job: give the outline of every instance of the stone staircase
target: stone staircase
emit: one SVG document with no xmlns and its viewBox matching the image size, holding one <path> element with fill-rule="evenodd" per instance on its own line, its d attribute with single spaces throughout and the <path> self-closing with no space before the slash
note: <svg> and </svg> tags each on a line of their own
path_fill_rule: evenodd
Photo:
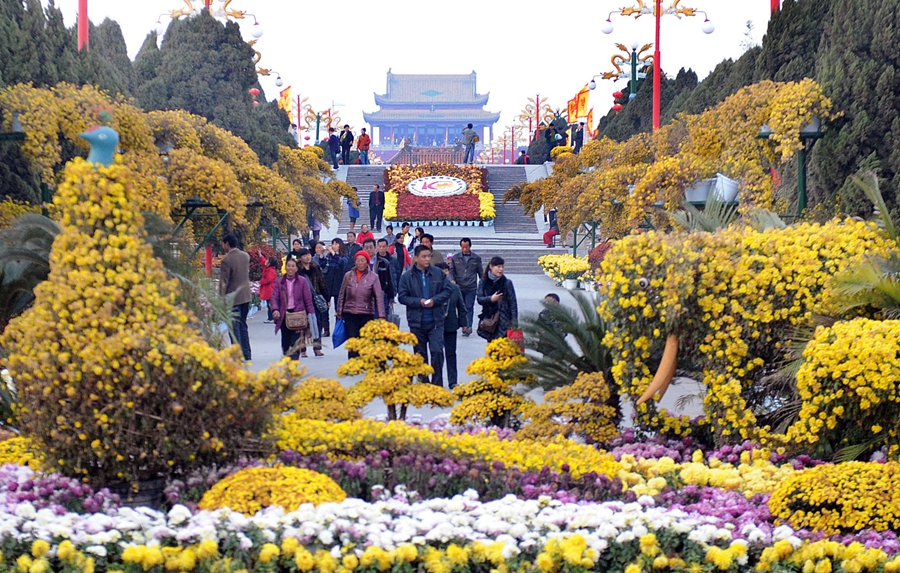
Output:
<svg viewBox="0 0 900 573">
<path fill-rule="evenodd" d="M 517 201 L 502 205 L 502 194 L 516 183 L 527 180 L 525 170 L 519 166 L 487 166 L 489 190 L 495 195 L 497 215 L 493 226 L 487 227 L 425 227 L 426 231 L 435 237 L 435 248 L 446 255 L 458 252 L 460 238 L 471 238 L 473 251 L 480 255 L 486 265 L 491 256 L 499 255 L 505 260 L 505 272 L 511 274 L 537 275 L 542 273 L 537 265 L 537 257 L 551 252 L 560 253 L 560 249 L 549 250 L 544 247 L 534 217 L 526 216 Z M 369 193 L 375 183 L 384 186 L 384 172 L 386 166 L 367 166 L 353 165 L 348 167 L 345 180 L 349 185 L 357 187 L 360 199 L 360 215 L 356 227 L 358 232 L 361 223 L 369 223 L 367 203 Z M 344 237 L 350 228 L 345 205 L 338 225 L 337 236 Z M 376 233 L 376 238 L 384 234 L 384 228 L 381 233 Z"/>
</svg>

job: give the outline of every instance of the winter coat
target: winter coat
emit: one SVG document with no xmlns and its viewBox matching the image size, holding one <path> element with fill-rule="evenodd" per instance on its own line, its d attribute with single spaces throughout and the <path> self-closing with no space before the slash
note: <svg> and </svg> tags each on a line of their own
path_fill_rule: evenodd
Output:
<svg viewBox="0 0 900 573">
<path fill-rule="evenodd" d="M 449 283 L 451 294 L 447 304 L 447 310 L 444 325 L 444 332 L 454 332 L 462 326 L 467 324 L 467 312 L 464 299 L 458 286 L 452 283 Z"/>
<path fill-rule="evenodd" d="M 497 330 L 492 334 L 479 330 L 478 335 L 489 341 L 501 337 L 505 337 L 508 329 L 518 325 L 518 311 L 515 291 L 512 281 L 505 276 L 494 280 L 488 272 L 488 278 L 483 278 L 479 285 L 476 296 L 477 301 L 482 307 L 482 311 L 478 318 L 490 318 L 498 309 L 498 303 L 491 302 L 491 296 L 498 292 L 502 292 L 503 296 L 499 302 L 499 322 Z"/>
<path fill-rule="evenodd" d="M 336 154 L 340 153 L 341 149 L 340 141 L 336 135 L 332 133 L 328 139 L 328 143 L 329 149 L 332 154 Z"/>
<path fill-rule="evenodd" d="M 407 308 L 407 322 L 410 328 L 421 328 L 423 321 L 423 313 L 426 309 L 421 306 L 421 300 L 431 298 L 435 304 L 431 308 L 435 327 L 443 331 L 446 312 L 446 305 L 450 296 L 449 282 L 444 273 L 435 267 L 429 266 L 425 272 L 429 287 L 428 297 L 424 295 L 422 285 L 422 273 L 415 264 L 401 276 L 400 283 L 398 301 Z"/>
<path fill-rule="evenodd" d="M 336 298 L 339 294 L 341 286 L 346 270 L 345 270 L 348 263 L 348 257 L 339 255 L 329 254 L 327 258 L 329 262 L 328 268 L 325 274 L 325 278 L 329 295 Z"/>
<path fill-rule="evenodd" d="M 352 146 L 355 139 L 353 132 L 348 130 L 342 132 L 339 142 L 340 142 L 340 147 L 344 149 L 350 149 Z"/>
<path fill-rule="evenodd" d="M 481 257 L 471 251 L 467 264 L 462 253 L 458 252 L 452 256 L 449 263 L 450 269 L 450 278 L 459 287 L 461 291 L 469 291 L 476 290 L 480 278 L 484 274 Z"/>
<path fill-rule="evenodd" d="M 339 316 L 344 314 L 373 315 L 377 318 L 382 316 L 384 312 L 384 296 L 377 276 L 374 272 L 367 270 L 358 280 L 356 270 L 352 269 L 345 275 L 341 286 L 335 313 Z"/>
<path fill-rule="evenodd" d="M 287 301 L 287 288 L 286 284 L 290 279 L 285 275 L 276 280 L 273 291 L 271 302 L 273 311 L 279 311 L 279 316 L 275 321 L 275 332 L 279 331 L 283 324 L 286 311 L 291 310 L 296 312 L 302 310 L 306 311 L 311 320 L 315 320 L 315 309 L 309 284 L 309 281 L 303 276 L 299 274 L 294 277 L 293 296 L 293 301 Z"/>
<path fill-rule="evenodd" d="M 266 301 L 270 300 L 274 288 L 274 284 L 277 279 L 277 273 L 275 267 L 266 266 L 264 268 L 260 282 L 259 295 L 261 300 Z"/>
<path fill-rule="evenodd" d="M 352 219 L 358 219 L 360 215 L 359 210 L 351 199 L 347 197 L 348 213 L 348 217 Z"/>
<path fill-rule="evenodd" d="M 315 292 L 325 297 L 328 297 L 328 289 L 324 275 L 318 265 L 313 261 L 311 261 L 309 269 L 304 269 L 301 263 L 299 266 L 298 274 L 306 276 L 309 278 L 313 286 Z"/>
<path fill-rule="evenodd" d="M 358 137 L 357 143 L 357 149 L 361 151 L 367 151 L 370 149 L 371 139 L 368 134 L 363 134 Z"/>
<path fill-rule="evenodd" d="M 397 289 L 395 285 L 399 286 L 399 277 L 394 278 L 396 264 L 395 265 L 393 256 L 388 255 L 384 257 L 380 255 L 376 254 L 375 259 L 375 270 L 378 275 L 384 296 L 388 300 L 393 300 L 396 295 Z"/>
</svg>

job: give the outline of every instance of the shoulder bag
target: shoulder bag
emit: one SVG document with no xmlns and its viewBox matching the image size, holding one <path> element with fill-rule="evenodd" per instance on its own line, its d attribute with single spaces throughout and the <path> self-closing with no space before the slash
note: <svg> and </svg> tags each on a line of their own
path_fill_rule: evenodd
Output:
<svg viewBox="0 0 900 573">
<path fill-rule="evenodd" d="M 306 329 L 309 325 L 307 313 L 305 310 L 290 312 L 287 311 L 287 293 L 285 288 L 282 292 L 282 296 L 284 303 L 284 310 L 285 314 L 284 319 L 284 327 L 293 331 L 298 331 Z"/>
<path fill-rule="evenodd" d="M 498 306 L 498 310 L 493 313 L 492 315 L 480 318 L 478 325 L 478 329 L 489 334 L 495 334 L 499 326 L 500 311 Z"/>
</svg>

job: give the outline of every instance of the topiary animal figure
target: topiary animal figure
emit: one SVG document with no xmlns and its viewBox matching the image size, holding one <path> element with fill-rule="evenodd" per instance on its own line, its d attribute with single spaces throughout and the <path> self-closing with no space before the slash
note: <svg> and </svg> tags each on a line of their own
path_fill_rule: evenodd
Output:
<svg viewBox="0 0 900 573">
<path fill-rule="evenodd" d="M 142 215 L 132 209 L 136 175 L 119 162 L 107 167 L 75 159 L 66 170 L 53 202 L 61 214 L 60 231 L 51 250 L 49 279 L 35 287 L 35 305 L 9 323 L 0 343 L 9 354 L 8 367 L 18 386 L 17 415 L 24 434 L 36 439 L 46 459 L 56 470 L 101 486 L 117 482 L 132 483 L 235 458 L 242 453 L 270 451 L 262 436 L 270 429 L 275 408 L 301 373 L 287 361 L 258 374 L 244 370 L 236 346 L 223 351 L 212 348 L 192 326 L 198 319 L 177 302 L 177 280 L 169 279 L 145 238 Z"/>
<path fill-rule="evenodd" d="M 679 363 L 698 374 L 706 387 L 704 402 L 705 419 L 701 421 L 720 443 L 756 439 L 766 442 L 772 434 L 772 415 L 794 397 L 790 388 L 774 394 L 760 382 L 783 362 L 791 335 L 798 328 L 811 326 L 813 314 L 837 316 L 835 294 L 830 288 L 835 275 L 869 255 L 883 254 L 897 245 L 870 223 L 837 220 L 824 224 L 801 224 L 782 229 L 769 229 L 761 232 L 746 228 L 731 227 L 712 233 L 656 233 L 630 236 L 618 242 L 602 263 L 600 315 L 609 323 L 605 341 L 613 353 L 612 373 L 623 394 L 635 401 L 640 422 L 663 432 L 686 435 L 695 429 L 686 418 L 675 418 L 656 408 L 651 398 L 666 391 Z"/>
</svg>

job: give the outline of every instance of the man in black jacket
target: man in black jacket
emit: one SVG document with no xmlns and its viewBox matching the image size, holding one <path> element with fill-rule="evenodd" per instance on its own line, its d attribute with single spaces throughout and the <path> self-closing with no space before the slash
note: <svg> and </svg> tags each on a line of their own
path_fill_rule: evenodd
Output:
<svg viewBox="0 0 900 573">
<path fill-rule="evenodd" d="M 478 282 L 484 273 L 481 257 L 471 251 L 471 239 L 463 237 L 460 241 L 460 252 L 453 255 L 449 262 L 450 271 L 449 276 L 450 280 L 459 287 L 466 307 L 466 321 L 461 323 L 464 337 L 468 337 L 472 332 L 474 309 Z"/>
<path fill-rule="evenodd" d="M 407 308 L 407 320 L 410 330 L 418 338 L 414 351 L 430 363 L 434 370 L 432 383 L 443 387 L 443 344 L 445 313 L 445 308 L 451 294 L 447 278 L 441 270 L 430 266 L 432 250 L 422 244 L 415 248 L 414 265 L 401 277 L 398 301 Z"/>
<path fill-rule="evenodd" d="M 372 191 L 370 192 L 368 204 L 370 220 L 370 229 L 380 232 L 382 227 L 383 213 L 385 201 L 385 193 L 380 189 L 380 185 L 375 184 Z"/>
<path fill-rule="evenodd" d="M 457 361 L 457 330 L 467 323 L 466 307 L 458 286 L 450 282 L 451 295 L 448 301 L 444 327 L 444 357 L 447 370 L 448 387 L 451 391 L 457 384 L 458 380 Z M 445 263 L 435 264 L 449 279 L 449 265 Z"/>
<path fill-rule="evenodd" d="M 350 130 L 350 125 L 344 125 L 340 138 L 341 155 L 343 164 L 348 166 L 350 163 L 350 151 L 355 139 L 353 132 Z"/>
<path fill-rule="evenodd" d="M 399 275 L 396 275 L 396 267 L 394 258 L 388 251 L 387 241 L 383 238 L 377 240 L 376 252 L 372 257 L 373 265 L 373 269 L 378 275 L 384 296 L 385 306 L 385 316 L 389 318 L 399 283 Z M 367 251 L 369 239 L 365 246 Z"/>
</svg>

